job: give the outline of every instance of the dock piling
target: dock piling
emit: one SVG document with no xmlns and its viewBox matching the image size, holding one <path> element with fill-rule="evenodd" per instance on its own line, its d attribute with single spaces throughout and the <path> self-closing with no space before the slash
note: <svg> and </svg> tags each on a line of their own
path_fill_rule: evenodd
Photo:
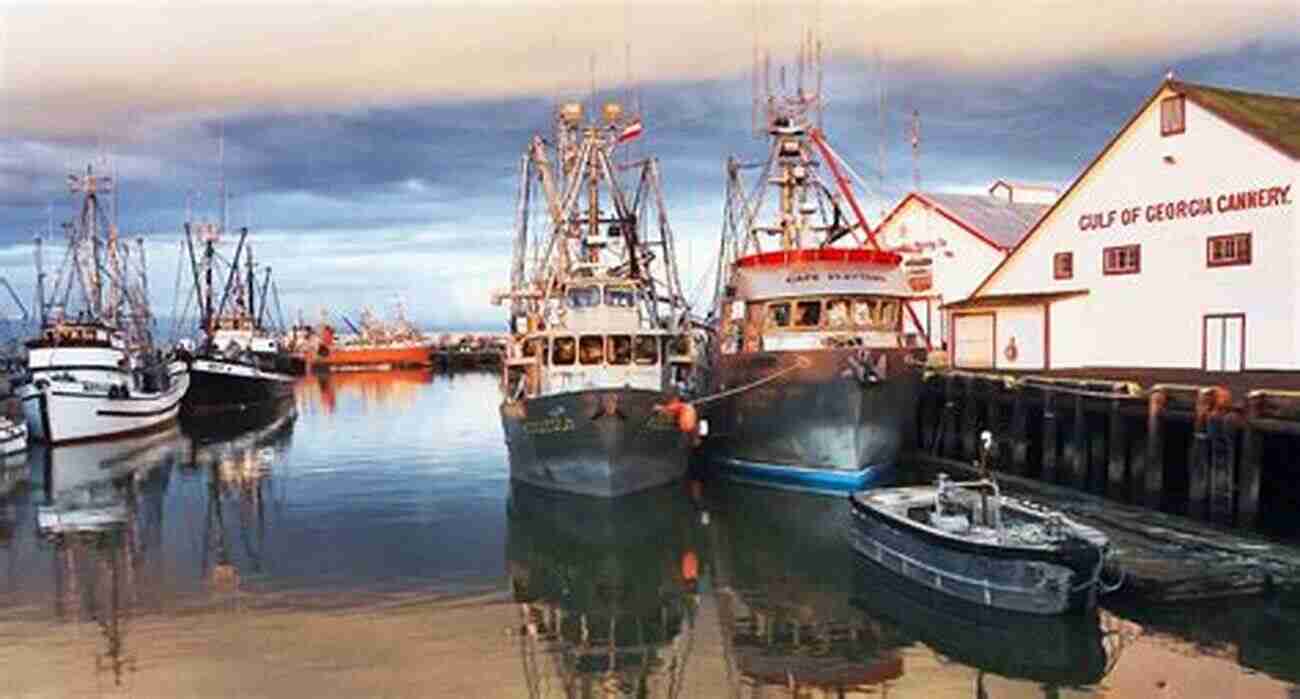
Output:
<svg viewBox="0 0 1300 699">
<path fill-rule="evenodd" d="M 1127 438 L 1124 418 L 1121 412 L 1121 401 L 1117 399 L 1111 399 L 1109 409 L 1109 422 L 1107 438 L 1108 453 L 1107 466 L 1107 479 L 1106 494 L 1113 499 L 1124 500 L 1129 500 L 1131 495 L 1126 489 L 1126 476 L 1125 472 L 1127 449 Z"/>
<path fill-rule="evenodd" d="M 1058 464 L 1058 432 L 1057 417 L 1055 411 L 1053 392 L 1049 389 L 1043 389 L 1043 410 L 1042 417 L 1043 423 L 1042 452 L 1042 480 L 1051 483 L 1055 483 L 1059 481 Z"/>
<path fill-rule="evenodd" d="M 1163 431 L 1164 415 L 1168 400 L 1167 392 L 1161 390 L 1151 392 L 1148 401 L 1147 432 L 1145 467 L 1145 478 L 1143 484 L 1142 504 L 1150 508 L 1157 509 L 1162 506 L 1163 496 L 1164 436 Z"/>
<path fill-rule="evenodd" d="M 1258 524 L 1260 491 L 1262 467 L 1263 435 L 1254 422 L 1261 416 L 1264 397 L 1258 393 L 1252 393 L 1247 398 L 1246 415 L 1242 437 L 1240 468 L 1238 473 L 1237 526 L 1254 528 Z"/>
</svg>

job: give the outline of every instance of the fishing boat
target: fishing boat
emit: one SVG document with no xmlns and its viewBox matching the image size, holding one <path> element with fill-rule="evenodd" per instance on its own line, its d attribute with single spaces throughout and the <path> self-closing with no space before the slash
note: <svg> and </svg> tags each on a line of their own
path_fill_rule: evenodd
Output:
<svg viewBox="0 0 1300 699">
<path fill-rule="evenodd" d="M 1108 589 L 1101 579 L 1110 546 L 1104 533 L 1035 503 L 1002 495 L 994 477 L 957 483 L 941 473 L 934 485 L 898 487 L 851 494 L 853 520 L 850 530 L 850 543 L 859 554 L 912 583 L 978 605 L 1006 611 L 1050 615 L 1094 609 L 1098 594 Z M 990 437 L 984 432 L 984 449 L 987 454 Z"/>
<path fill-rule="evenodd" d="M 626 115 L 618 104 L 605 104 L 601 121 L 585 121 L 580 103 L 567 103 L 558 110 L 555 139 L 533 138 L 522 161 L 510 291 L 493 295 L 496 303 L 510 302 L 511 320 L 503 378 L 504 399 L 501 412 L 513 479 L 543 487 L 592 496 L 614 497 L 662 485 L 682 477 L 686 470 L 695 412 L 673 396 L 686 389 L 694 364 L 694 347 L 675 261 L 673 237 L 664 208 L 657 161 L 651 158 L 615 166 L 613 150 L 629 134 L 639 133 L 640 119 Z M 534 180 L 540 181 L 549 224 L 546 234 L 530 245 Z M 636 190 L 624 190 L 623 182 L 637 182 Z"/>
<path fill-rule="evenodd" d="M 28 377 L 15 391 L 20 400 L 32 439 L 49 443 L 94 439 L 155 429 L 175 419 L 190 381 L 186 363 L 165 356 L 153 345 L 143 238 L 138 239 L 135 256 L 130 245 L 119 240 L 115 214 L 100 195 L 113 190 L 112 178 L 97 174 L 89 166 L 84 174 L 69 176 L 70 189 L 81 197 L 78 218 L 67 226 L 68 250 L 48 299 L 41 257 L 42 243 L 38 238 L 36 255 L 40 333 L 26 342 Z"/>
<path fill-rule="evenodd" d="M 322 371 L 378 370 L 421 368 L 432 366 L 435 343 L 418 330 L 406 316 L 404 305 L 398 302 L 392 319 L 385 321 L 368 309 L 363 309 L 358 323 L 354 324 L 345 316 L 340 316 L 354 334 L 337 336 L 334 326 L 323 322 L 316 328 L 301 323 L 295 328 L 292 347 L 310 369 Z"/>
<path fill-rule="evenodd" d="M 816 123 L 820 118 L 820 95 L 800 89 L 792 96 L 770 96 L 761 103 L 761 131 L 770 145 L 765 159 L 748 164 L 732 156 L 727 165 L 726 207 L 712 321 L 715 339 L 710 354 L 709 402 L 703 406 L 711 434 L 705 445 L 707 457 L 729 477 L 770 486 L 834 493 L 868 487 L 887 480 L 915 414 L 923 365 L 929 342 L 908 300 L 914 296 L 901 265 L 901 255 L 881 248 L 855 197 L 847 163 L 837 155 Z M 758 170 L 757 178 L 747 183 L 745 171 Z"/>
<path fill-rule="evenodd" d="M 276 335 L 267 328 L 268 301 L 272 287 L 270 269 L 266 267 L 259 284 L 248 228 L 242 228 L 228 270 L 221 268 L 216 249 L 224 230 L 224 224 L 206 223 L 186 223 L 185 242 L 189 255 L 200 316 L 200 340 L 190 359 L 192 384 L 183 404 L 183 414 L 187 417 L 233 414 L 271 409 L 291 402 L 295 378 L 303 373 L 302 362 L 282 348 Z M 222 285 L 217 284 L 221 273 L 227 277 Z M 196 246 L 202 249 L 201 255 L 195 255 Z"/>
</svg>

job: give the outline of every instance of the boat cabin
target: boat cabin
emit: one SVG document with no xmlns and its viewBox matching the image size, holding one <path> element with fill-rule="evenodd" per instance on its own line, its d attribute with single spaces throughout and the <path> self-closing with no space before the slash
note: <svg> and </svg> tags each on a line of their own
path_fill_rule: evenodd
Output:
<svg viewBox="0 0 1300 699">
<path fill-rule="evenodd" d="M 768 253 L 741 258 L 735 265 L 731 284 L 726 288 L 720 332 L 723 353 L 737 353 L 829 349 L 848 347 L 894 348 L 917 345 L 919 340 L 914 334 L 905 334 L 906 285 L 896 260 L 889 254 L 870 250 L 822 248 L 791 253 Z"/>
<path fill-rule="evenodd" d="M 37 336 L 27 341 L 26 346 L 30 349 L 37 349 L 61 347 L 76 347 L 125 349 L 125 342 L 118 332 L 104 325 L 97 323 L 69 322 L 60 321 L 45 325 Z"/>
</svg>

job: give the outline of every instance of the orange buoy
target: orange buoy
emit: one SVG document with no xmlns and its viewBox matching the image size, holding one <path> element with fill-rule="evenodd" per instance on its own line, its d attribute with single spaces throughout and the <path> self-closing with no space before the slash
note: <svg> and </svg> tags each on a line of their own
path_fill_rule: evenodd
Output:
<svg viewBox="0 0 1300 699">
<path fill-rule="evenodd" d="M 684 580 L 689 581 L 694 581 L 698 579 L 698 569 L 699 565 L 697 556 L 694 551 L 688 550 L 683 554 L 681 562 L 681 572 Z"/>
<path fill-rule="evenodd" d="M 698 427 L 698 415 L 694 406 L 688 403 L 684 403 L 681 407 L 677 414 L 677 423 L 680 431 L 689 434 L 694 434 Z"/>
</svg>

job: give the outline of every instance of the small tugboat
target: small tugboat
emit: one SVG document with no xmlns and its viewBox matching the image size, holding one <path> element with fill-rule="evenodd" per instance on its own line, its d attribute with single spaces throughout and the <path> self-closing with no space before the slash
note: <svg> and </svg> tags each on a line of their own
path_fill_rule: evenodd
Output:
<svg viewBox="0 0 1300 699">
<path fill-rule="evenodd" d="M 192 385 L 183 403 L 183 416 L 188 417 L 272 410 L 291 401 L 295 378 L 303 373 L 301 361 L 282 349 L 276 337 L 266 328 L 267 302 L 271 281 L 268 267 L 259 288 L 251 245 L 247 244 L 248 229 L 243 227 L 223 287 L 218 287 L 214 278 L 219 266 L 215 249 L 225 227 L 210 223 L 187 224 L 185 231 L 198 304 L 202 337 L 190 363 Z M 203 247 L 201 259 L 194 254 L 196 236 Z"/>
<path fill-rule="evenodd" d="M 1103 533 L 1036 504 L 1002 495 L 988 468 L 983 479 L 957 483 L 940 473 L 935 486 L 899 487 L 856 493 L 850 497 L 853 517 L 850 538 L 853 548 L 865 558 L 915 583 L 974 604 L 1007 611 L 1049 615 L 1092 610 L 1099 592 L 1109 591 L 1101 579 L 1108 554 L 1108 539 Z M 981 462 L 987 467 L 992 438 L 984 431 Z"/>
<path fill-rule="evenodd" d="M 567 103 L 559 109 L 554 147 L 539 136 L 533 139 L 523 159 L 510 291 L 495 295 L 495 302 L 511 302 L 511 328 L 503 374 L 504 401 L 501 410 L 513 479 L 547 488 L 600 497 L 614 497 L 669 483 L 685 474 L 694 425 L 694 408 L 671 399 L 689 380 L 694 360 L 686 307 L 676 268 L 673 237 L 662 202 L 657 161 L 650 158 L 618 167 L 611 154 L 618 143 L 640 132 L 640 120 L 625 115 L 620 105 L 609 103 L 603 109 L 604 123 L 584 122 L 581 103 Z M 549 235 L 531 246 L 528 229 L 534 179 L 541 181 L 550 223 Z M 636 191 L 625 191 L 619 181 L 638 182 Z"/>
<path fill-rule="evenodd" d="M 922 366 L 930 343 L 908 302 L 915 294 L 908 285 L 899 254 L 881 249 L 853 193 L 847 164 L 834 152 L 818 126 L 820 95 L 803 91 L 803 79 L 795 96 L 769 97 L 760 104 L 770 148 L 765 161 L 744 164 L 734 157 L 729 160 L 726 207 L 712 321 L 715 332 L 710 361 L 709 400 L 704 412 L 711 435 L 705 444 L 706 456 L 729 477 L 762 485 L 817 492 L 843 493 L 885 481 L 889 477 L 916 411 Z M 761 169 L 754 183 L 745 183 L 742 170 Z M 818 175 L 822 167 L 830 171 L 828 181 Z"/>
<path fill-rule="evenodd" d="M 139 239 L 134 257 L 130 246 L 119 241 L 115 217 L 106 213 L 100 194 L 112 190 L 112 179 L 95 173 L 89 166 L 84 175 L 72 175 L 68 181 L 73 192 L 82 195 L 79 217 L 68 227 L 68 253 L 47 299 L 41 258 L 41 241 L 37 239 L 37 267 L 39 334 L 27 342 L 29 380 L 15 389 L 21 402 L 32 440 L 59 443 L 120 435 L 157 428 L 174 420 L 190 382 L 185 362 L 168 360 L 153 346 L 143 239 Z"/>
</svg>

